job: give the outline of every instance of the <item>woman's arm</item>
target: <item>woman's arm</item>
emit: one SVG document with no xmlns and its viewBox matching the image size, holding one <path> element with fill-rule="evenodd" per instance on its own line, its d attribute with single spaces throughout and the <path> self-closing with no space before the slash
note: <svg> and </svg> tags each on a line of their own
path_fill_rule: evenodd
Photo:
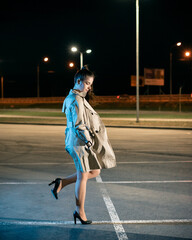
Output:
<svg viewBox="0 0 192 240">
<path fill-rule="evenodd" d="M 74 128 L 75 126 L 75 130 L 79 138 L 89 147 L 92 145 L 92 141 L 90 135 L 89 129 L 87 125 L 86 124 L 86 120 L 84 114 L 84 107 L 83 100 L 84 99 L 80 98 L 74 102 L 73 103 L 70 108 L 72 114 L 73 124 Z"/>
</svg>

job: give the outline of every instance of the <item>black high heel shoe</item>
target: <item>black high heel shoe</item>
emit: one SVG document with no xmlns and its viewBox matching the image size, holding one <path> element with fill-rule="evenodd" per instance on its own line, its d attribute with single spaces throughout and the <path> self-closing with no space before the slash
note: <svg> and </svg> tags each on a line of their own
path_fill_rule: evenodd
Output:
<svg viewBox="0 0 192 240">
<path fill-rule="evenodd" d="M 56 200 L 58 199 L 58 196 L 57 191 L 60 185 L 60 183 L 62 179 L 60 178 L 56 178 L 55 180 L 50 183 L 49 184 L 50 187 L 52 184 L 56 184 L 55 185 L 54 187 L 51 191 Z"/>
<path fill-rule="evenodd" d="M 77 212 L 76 210 L 73 214 L 74 220 L 74 224 L 76 224 L 76 218 L 78 218 L 80 220 L 81 224 L 90 224 L 93 222 L 90 220 L 84 221 Z"/>
</svg>

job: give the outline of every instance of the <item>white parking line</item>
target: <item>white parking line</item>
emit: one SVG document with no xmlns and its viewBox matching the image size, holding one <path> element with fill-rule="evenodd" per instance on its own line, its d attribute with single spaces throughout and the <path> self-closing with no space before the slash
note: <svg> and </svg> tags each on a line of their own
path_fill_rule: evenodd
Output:
<svg viewBox="0 0 192 240">
<path fill-rule="evenodd" d="M 192 180 L 169 180 L 155 181 L 149 180 L 151 181 L 101 181 L 97 180 L 98 183 L 113 184 L 146 184 L 150 183 L 149 184 L 153 183 L 157 184 L 155 183 L 191 183 L 192 181 Z M 0 185 L 37 185 L 48 184 L 48 182 L 0 182 Z"/>
<path fill-rule="evenodd" d="M 116 232 L 117 236 L 119 240 L 124 240 L 128 239 L 128 238 L 122 225 L 120 222 L 120 220 L 115 208 L 108 194 L 106 189 L 102 186 L 104 185 L 100 185 L 100 189 L 103 196 L 104 201 L 108 211 L 111 219 L 113 223 L 114 228 Z M 96 180 L 98 183 L 102 183 L 102 179 L 101 176 L 97 176 L 96 179 Z"/>
<path fill-rule="evenodd" d="M 48 182 L 0 182 L 0 185 L 33 185 L 44 184 L 48 184 Z"/>
<path fill-rule="evenodd" d="M 125 224 L 148 224 L 187 224 L 192 224 L 192 219 L 163 219 L 161 220 L 136 220 L 110 221 L 94 221 L 91 223 L 97 225 L 112 224 L 120 225 Z M 74 221 L 41 221 L 33 220 L 29 221 L 21 220 L 11 220 L 3 221 L 5 220 L 0 220 L 0 226 L 7 225 L 28 225 L 32 226 L 34 225 L 41 226 L 45 226 L 64 225 L 74 225 Z M 77 224 L 81 224 L 78 220 L 77 223 Z"/>
<path fill-rule="evenodd" d="M 129 220 L 121 221 L 121 224 L 192 224 L 192 219 L 166 219 L 162 220 Z"/>
<path fill-rule="evenodd" d="M 27 225 L 34 226 L 32 225 L 42 226 L 46 226 L 51 225 L 49 226 L 60 225 L 70 225 L 74 224 L 74 221 L 34 221 L 36 220 L 31 221 L 19 220 L 20 221 L 13 220 L 11 221 L 0 221 L 0 226 L 3 225 Z"/>
<path fill-rule="evenodd" d="M 192 161 L 143 161 L 141 162 L 117 162 L 117 164 L 166 164 L 181 163 L 192 163 Z"/>
<path fill-rule="evenodd" d="M 27 162 L 21 163 L 16 162 L 14 163 L 0 163 L 1 166 L 9 166 L 14 165 L 12 166 L 17 165 L 65 165 L 63 164 L 71 165 L 75 163 L 73 162 L 41 162 L 29 163 L 25 163 Z"/>
<path fill-rule="evenodd" d="M 0 163 L 0 166 L 4 166 L 19 165 L 66 165 L 64 164 L 68 165 L 72 165 L 75 163 L 71 162 L 34 162 L 32 163 L 28 162 L 29 163 L 25 162 L 22 163 L 21 161 L 20 163 L 18 162 L 13 163 L 15 162 L 10 163 L 8 162 L 3 162 L 5 163 Z M 140 161 L 132 162 L 117 162 L 117 164 L 166 164 L 183 163 L 192 163 L 192 161 L 188 160 L 190 161 L 142 161 L 138 162 Z"/>
<path fill-rule="evenodd" d="M 112 184 L 139 184 L 154 183 L 191 183 L 192 181 L 192 180 L 166 180 L 162 181 L 105 181 L 101 183 Z"/>
</svg>

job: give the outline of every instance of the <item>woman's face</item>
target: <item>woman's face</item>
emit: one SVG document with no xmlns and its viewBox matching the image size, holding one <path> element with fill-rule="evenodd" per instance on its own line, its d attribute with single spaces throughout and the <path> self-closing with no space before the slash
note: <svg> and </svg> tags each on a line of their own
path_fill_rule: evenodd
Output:
<svg viewBox="0 0 192 240">
<path fill-rule="evenodd" d="M 87 92 L 86 93 L 90 90 L 93 83 L 94 78 L 92 77 L 87 77 L 84 81 L 80 81 L 80 83 L 78 79 L 78 82 L 79 88 L 77 89 L 83 92 Z"/>
</svg>

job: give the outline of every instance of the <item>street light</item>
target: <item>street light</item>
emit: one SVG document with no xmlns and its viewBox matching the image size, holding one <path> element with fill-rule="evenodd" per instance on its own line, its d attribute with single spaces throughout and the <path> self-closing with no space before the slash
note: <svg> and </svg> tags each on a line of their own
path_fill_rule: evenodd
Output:
<svg viewBox="0 0 192 240">
<path fill-rule="evenodd" d="M 183 44 L 181 42 L 176 42 L 178 43 L 175 45 L 180 46 Z"/>
<path fill-rule="evenodd" d="M 80 69 L 82 69 L 83 65 L 83 54 L 84 52 L 79 51 L 81 52 L 79 52 L 80 54 Z M 77 46 L 76 48 L 75 46 L 71 48 L 72 53 L 73 52 L 77 52 L 78 51 Z M 85 53 L 90 54 L 92 51 L 91 49 L 88 49 L 85 51 Z"/>
<path fill-rule="evenodd" d="M 49 60 L 49 58 L 48 57 L 44 57 L 43 61 L 46 62 L 50 61 Z"/>
<path fill-rule="evenodd" d="M 190 57 L 191 56 L 191 52 L 190 51 L 186 51 L 185 53 L 185 57 Z"/>
<path fill-rule="evenodd" d="M 87 55 L 88 54 L 92 52 L 92 51 L 93 50 L 89 49 L 87 50 L 86 51 Z"/>
<path fill-rule="evenodd" d="M 177 42 L 177 43 L 171 46 L 170 49 L 170 96 L 172 93 L 172 57 L 173 53 L 172 55 L 172 49 L 175 47 L 179 47 L 183 44 L 181 42 Z"/>
<path fill-rule="evenodd" d="M 77 50 L 77 48 L 76 47 L 72 47 L 71 50 L 72 52 L 76 52 Z"/>
<path fill-rule="evenodd" d="M 40 63 L 38 63 L 37 68 L 37 97 L 40 97 L 40 87 L 39 84 L 40 86 L 39 81 L 39 71 L 40 73 L 39 67 Z M 48 62 L 49 60 L 49 58 L 48 57 L 44 57 L 43 60 L 43 62 Z"/>
<path fill-rule="evenodd" d="M 72 62 L 70 62 L 69 65 L 70 68 L 73 68 L 74 67 L 74 63 Z"/>
</svg>

